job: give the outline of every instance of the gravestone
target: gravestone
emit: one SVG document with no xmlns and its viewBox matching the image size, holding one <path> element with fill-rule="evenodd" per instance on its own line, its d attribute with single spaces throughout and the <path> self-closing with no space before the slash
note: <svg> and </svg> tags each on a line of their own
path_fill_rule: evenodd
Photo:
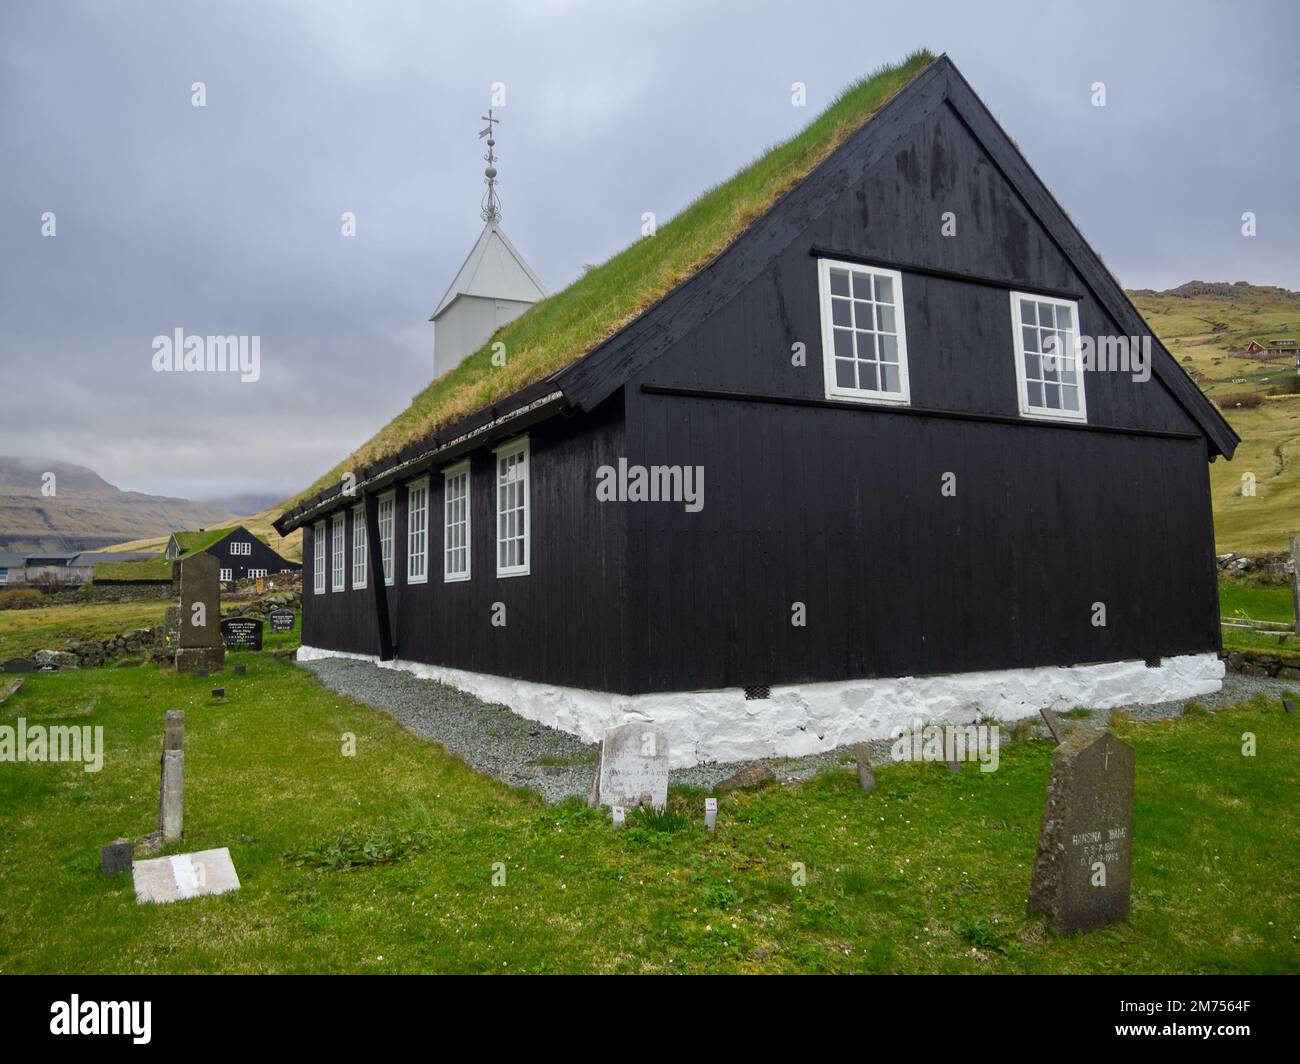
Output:
<svg viewBox="0 0 1300 1064">
<path fill-rule="evenodd" d="M 632 722 L 608 729 L 603 740 L 598 770 L 596 804 L 632 808 L 647 803 L 658 810 L 664 808 L 667 798 L 669 754 L 667 739 L 654 725 L 642 722 Z"/>
<path fill-rule="evenodd" d="M 31 660 L 23 658 L 13 658 L 4 662 L 3 669 L 4 672 L 13 674 L 20 673 L 34 673 L 35 667 Z"/>
<path fill-rule="evenodd" d="M 860 787 L 864 792 L 870 792 L 875 786 L 874 770 L 869 755 L 869 750 L 865 743 L 852 748 L 857 767 L 858 778 Z"/>
<path fill-rule="evenodd" d="M 705 799 L 705 824 L 706 828 L 709 832 L 713 832 L 716 828 L 717 814 L 717 799 L 711 797 Z"/>
<path fill-rule="evenodd" d="M 139 861 L 133 865 L 133 881 L 138 903 L 169 903 L 201 896 L 219 894 L 240 889 L 240 884 L 228 848 L 222 848 Z"/>
<path fill-rule="evenodd" d="M 167 647 L 172 648 L 178 645 L 180 632 L 181 610 L 179 606 L 173 605 L 166 608 L 164 616 L 164 640 Z"/>
<path fill-rule="evenodd" d="M 221 638 L 227 648 L 244 649 L 259 651 L 263 648 L 263 623 L 260 619 L 249 617 L 228 617 L 220 621 Z"/>
<path fill-rule="evenodd" d="M 1134 749 L 1105 731 L 1077 733 L 1053 750 L 1047 795 L 1029 894 L 1028 912 L 1044 914 L 1052 931 L 1062 936 L 1092 930 L 1129 917 L 1134 777 Z"/>
<path fill-rule="evenodd" d="M 234 671 L 234 675 L 237 677 L 241 677 L 246 675 L 246 665 L 236 665 Z"/>
<path fill-rule="evenodd" d="M 179 648 L 176 657 L 177 672 L 196 672 L 202 669 L 218 671 L 223 668 L 225 651 L 220 631 L 219 559 L 206 553 L 199 553 L 180 562 L 181 593 Z"/>
<path fill-rule="evenodd" d="M 1066 735 L 1064 727 L 1054 712 L 1049 708 L 1041 708 L 1040 714 L 1047 725 L 1051 733 L 1053 738 L 1058 745 L 1065 741 Z"/>
<path fill-rule="evenodd" d="M 183 833 L 184 754 L 184 711 L 167 711 L 165 721 L 161 775 L 158 826 L 163 843 L 178 840 Z"/>
<path fill-rule="evenodd" d="M 1295 712 L 1295 704 L 1289 699 L 1282 699 L 1282 704 L 1285 712 L 1289 714 Z"/>
<path fill-rule="evenodd" d="M 118 839 L 101 848 L 101 873 L 105 875 L 113 875 L 132 870 L 132 847 L 129 839 Z"/>
<path fill-rule="evenodd" d="M 18 677 L 0 682 L 0 707 L 24 685 L 25 681 L 22 677 Z"/>
<path fill-rule="evenodd" d="M 1293 570 L 1292 577 L 1293 613 L 1295 631 L 1300 635 L 1300 535 L 1290 535 L 1289 544 Z"/>
<path fill-rule="evenodd" d="M 269 617 L 272 633 L 284 633 L 293 631 L 296 619 L 295 612 L 291 609 L 276 609 L 270 613 Z"/>
</svg>

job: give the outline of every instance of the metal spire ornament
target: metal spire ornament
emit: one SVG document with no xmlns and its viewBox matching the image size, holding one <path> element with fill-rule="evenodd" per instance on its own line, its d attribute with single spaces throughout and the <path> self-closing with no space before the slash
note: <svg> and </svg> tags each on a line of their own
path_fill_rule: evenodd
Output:
<svg viewBox="0 0 1300 1064">
<path fill-rule="evenodd" d="M 488 164 L 484 171 L 487 188 L 482 204 L 481 216 L 484 221 L 491 223 L 498 222 L 501 217 L 500 203 L 496 191 L 497 170 L 495 166 L 497 159 L 494 150 L 495 142 L 493 126 L 501 121 L 493 116 L 492 108 L 482 120 L 488 123 L 486 128 L 479 133 L 479 139 L 487 138 L 488 152 L 483 158 Z"/>
</svg>

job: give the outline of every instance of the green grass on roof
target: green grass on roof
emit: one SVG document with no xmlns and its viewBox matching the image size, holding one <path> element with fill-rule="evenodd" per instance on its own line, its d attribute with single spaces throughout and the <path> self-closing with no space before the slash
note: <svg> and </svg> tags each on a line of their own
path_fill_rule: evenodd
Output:
<svg viewBox="0 0 1300 1064">
<path fill-rule="evenodd" d="M 107 581 L 156 581 L 163 580 L 170 581 L 172 576 L 172 562 L 160 559 L 119 562 L 102 562 L 94 564 L 93 573 L 93 580 L 98 582 Z"/>
<path fill-rule="evenodd" d="M 182 557 L 187 557 L 197 552 L 205 550 L 235 531 L 240 526 L 230 526 L 225 528 L 194 531 L 176 532 L 175 536 Z"/>
<path fill-rule="evenodd" d="M 650 237 L 645 237 L 503 327 L 487 344 L 414 397 L 410 405 L 358 450 L 289 503 L 287 507 L 339 481 L 344 473 L 391 455 L 411 443 L 553 373 L 595 348 L 718 255 L 783 195 L 871 117 L 935 58 L 923 49 L 896 65 L 887 65 L 844 90 L 830 106 L 798 134 L 766 152 L 727 181 L 707 191 Z M 492 342 L 505 343 L 508 363 L 502 368 L 490 364 Z"/>
</svg>

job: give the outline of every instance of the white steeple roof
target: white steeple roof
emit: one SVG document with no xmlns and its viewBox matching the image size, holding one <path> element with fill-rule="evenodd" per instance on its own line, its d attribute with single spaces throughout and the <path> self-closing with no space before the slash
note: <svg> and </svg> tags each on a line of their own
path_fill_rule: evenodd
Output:
<svg viewBox="0 0 1300 1064">
<path fill-rule="evenodd" d="M 439 303 L 430 320 L 435 321 L 462 295 L 529 303 L 536 302 L 546 297 L 547 293 L 542 283 L 494 220 L 489 220 L 467 258 Z"/>
</svg>

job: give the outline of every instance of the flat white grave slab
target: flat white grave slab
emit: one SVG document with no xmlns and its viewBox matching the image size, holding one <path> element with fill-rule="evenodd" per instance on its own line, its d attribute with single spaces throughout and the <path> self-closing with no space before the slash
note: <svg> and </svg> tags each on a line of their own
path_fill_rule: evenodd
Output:
<svg viewBox="0 0 1300 1064">
<path fill-rule="evenodd" d="M 169 903 L 196 897 L 219 894 L 240 889 L 240 884 L 228 848 L 224 847 L 187 854 L 181 854 L 135 862 L 133 866 L 133 881 L 138 903 Z"/>
</svg>

